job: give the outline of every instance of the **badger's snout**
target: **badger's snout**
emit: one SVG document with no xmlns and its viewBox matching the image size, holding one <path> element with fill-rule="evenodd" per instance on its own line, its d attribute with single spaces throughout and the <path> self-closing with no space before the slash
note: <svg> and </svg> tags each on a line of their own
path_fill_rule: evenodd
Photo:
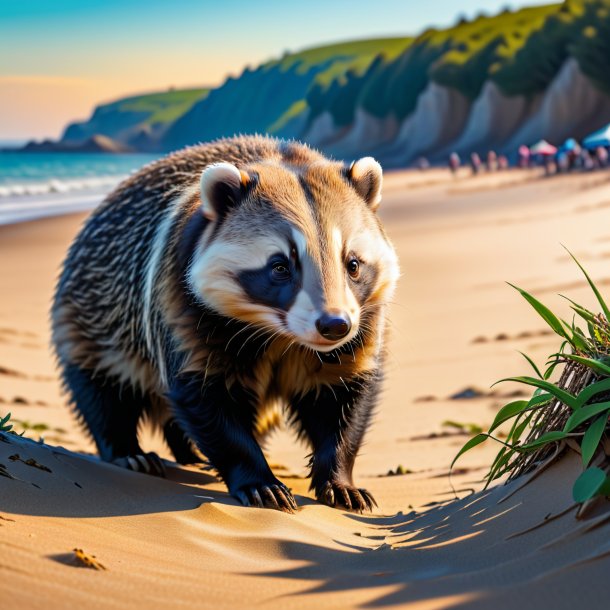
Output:
<svg viewBox="0 0 610 610">
<path fill-rule="evenodd" d="M 321 315 L 316 321 L 315 325 L 320 335 L 327 340 L 337 341 L 348 335 L 352 327 L 352 323 L 347 313 L 337 310 L 329 310 Z"/>
</svg>

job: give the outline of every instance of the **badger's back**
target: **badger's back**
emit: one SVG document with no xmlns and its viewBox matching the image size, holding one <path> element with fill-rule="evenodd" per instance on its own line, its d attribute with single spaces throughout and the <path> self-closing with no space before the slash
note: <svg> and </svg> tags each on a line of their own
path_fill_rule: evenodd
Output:
<svg viewBox="0 0 610 610">
<path fill-rule="evenodd" d="M 148 165 L 120 184 L 88 218 L 69 250 L 58 283 L 52 311 L 53 341 L 60 365 L 75 364 L 82 368 L 116 377 L 122 382 L 128 381 L 143 387 L 158 384 L 165 346 L 163 337 L 151 337 L 154 328 L 157 334 L 164 332 L 154 294 L 158 287 L 159 274 L 177 274 L 176 243 L 198 204 L 199 177 L 206 166 L 219 161 L 241 164 L 268 159 L 279 159 L 298 164 L 320 159 L 321 155 L 304 146 L 260 137 L 240 137 L 187 148 Z"/>
</svg>

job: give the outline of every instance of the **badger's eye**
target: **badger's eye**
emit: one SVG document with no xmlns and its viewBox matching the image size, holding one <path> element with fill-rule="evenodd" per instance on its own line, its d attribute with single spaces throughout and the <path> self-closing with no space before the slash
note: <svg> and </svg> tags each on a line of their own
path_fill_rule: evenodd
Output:
<svg viewBox="0 0 610 610">
<path fill-rule="evenodd" d="M 352 279 L 357 279 L 360 274 L 360 262 L 355 258 L 353 258 L 348 261 L 347 265 L 347 269 L 348 273 Z"/>
<path fill-rule="evenodd" d="M 288 264 L 282 261 L 277 261 L 272 263 L 271 272 L 272 278 L 277 281 L 282 281 L 290 279 L 291 273 Z"/>
</svg>

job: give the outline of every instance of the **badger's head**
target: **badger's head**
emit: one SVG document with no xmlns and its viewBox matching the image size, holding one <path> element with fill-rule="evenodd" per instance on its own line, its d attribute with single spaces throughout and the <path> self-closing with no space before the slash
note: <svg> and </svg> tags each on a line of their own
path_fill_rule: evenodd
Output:
<svg viewBox="0 0 610 610">
<path fill-rule="evenodd" d="M 372 157 L 363 158 L 348 166 L 320 159 L 302 166 L 269 161 L 239 168 L 229 163 L 219 163 L 208 166 L 201 175 L 201 213 L 208 222 L 195 247 L 187 277 L 192 292 L 202 304 L 223 315 L 250 324 L 253 330 L 259 329 L 320 352 L 330 352 L 371 329 L 370 318 L 392 295 L 399 273 L 396 254 L 384 233 L 376 213 L 381 199 L 382 169 Z"/>
</svg>

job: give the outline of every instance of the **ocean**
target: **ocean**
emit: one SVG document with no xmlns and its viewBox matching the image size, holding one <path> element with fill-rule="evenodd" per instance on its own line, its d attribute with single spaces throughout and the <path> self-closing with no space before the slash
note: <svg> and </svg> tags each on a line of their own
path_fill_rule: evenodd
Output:
<svg viewBox="0 0 610 610">
<path fill-rule="evenodd" d="M 0 152 L 0 225 L 40 217 L 94 208 L 111 189 L 123 179 L 146 164 L 156 159 L 160 155 L 130 154 L 118 155 L 102 154 L 53 153 L 30 153 Z"/>
</svg>

